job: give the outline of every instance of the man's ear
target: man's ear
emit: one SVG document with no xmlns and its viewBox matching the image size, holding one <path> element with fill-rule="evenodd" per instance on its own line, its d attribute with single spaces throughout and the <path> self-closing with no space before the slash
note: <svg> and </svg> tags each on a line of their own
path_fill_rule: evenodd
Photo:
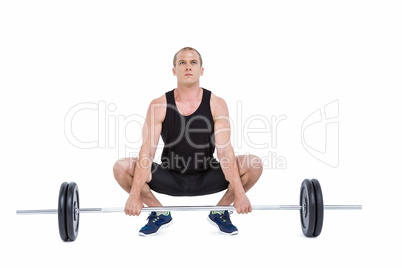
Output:
<svg viewBox="0 0 402 268">
<path fill-rule="evenodd" d="M 172 68 L 173 75 L 176 76 L 176 73 L 175 68 L 176 67 Z"/>
<path fill-rule="evenodd" d="M 202 77 L 204 70 L 204 68 L 202 66 L 200 74 Z"/>
</svg>

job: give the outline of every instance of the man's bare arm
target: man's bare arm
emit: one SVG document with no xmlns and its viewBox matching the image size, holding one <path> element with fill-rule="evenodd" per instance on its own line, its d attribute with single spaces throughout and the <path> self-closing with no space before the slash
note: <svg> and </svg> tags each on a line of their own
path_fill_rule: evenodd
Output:
<svg viewBox="0 0 402 268">
<path fill-rule="evenodd" d="M 213 105 L 213 111 L 215 135 L 215 144 L 217 151 L 217 155 L 221 165 L 221 167 L 226 179 L 233 188 L 235 196 L 234 206 L 235 206 L 238 213 L 247 213 L 252 211 L 251 205 L 245 193 L 241 180 L 237 165 L 234 151 L 230 139 L 231 130 L 228 109 L 226 103 L 223 99 L 214 96 Z"/>
<path fill-rule="evenodd" d="M 152 165 L 162 129 L 162 123 L 164 119 L 166 111 L 166 100 L 164 96 L 160 98 L 153 100 L 149 106 L 144 126 L 143 125 L 142 144 L 137 161 L 134 173 L 132 186 L 129 198 L 126 204 L 126 214 L 133 215 L 140 215 L 143 204 L 141 201 L 141 191 L 144 185 L 150 179 Z"/>
</svg>

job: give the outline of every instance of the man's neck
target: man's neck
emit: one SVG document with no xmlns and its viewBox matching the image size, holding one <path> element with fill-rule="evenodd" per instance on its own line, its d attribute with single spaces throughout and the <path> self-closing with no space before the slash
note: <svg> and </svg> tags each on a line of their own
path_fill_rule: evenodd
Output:
<svg viewBox="0 0 402 268">
<path fill-rule="evenodd" d="M 182 85 L 178 84 L 177 89 L 176 87 L 177 93 L 176 98 L 183 102 L 193 101 L 197 99 L 201 94 L 202 89 L 200 88 L 199 83 L 197 83 L 195 84 L 190 86 Z"/>
</svg>

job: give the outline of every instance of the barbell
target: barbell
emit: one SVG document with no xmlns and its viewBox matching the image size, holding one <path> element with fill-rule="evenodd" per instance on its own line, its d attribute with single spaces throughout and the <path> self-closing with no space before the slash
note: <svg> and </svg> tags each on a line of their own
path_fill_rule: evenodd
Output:
<svg viewBox="0 0 402 268">
<path fill-rule="evenodd" d="M 252 210 L 296 210 L 300 211 L 301 226 L 303 233 L 306 237 L 316 237 L 320 235 L 323 226 L 324 210 L 362 210 L 362 205 L 324 205 L 322 192 L 320 184 L 316 179 L 306 179 L 301 183 L 299 205 L 256 205 L 252 206 Z M 125 207 L 113 208 L 80 208 L 79 203 L 80 203 L 78 187 L 75 182 L 63 182 L 60 187 L 58 201 L 58 209 L 21 210 L 16 211 L 17 215 L 50 214 L 58 214 L 58 224 L 60 237 L 64 241 L 74 241 L 78 236 L 80 213 L 102 213 L 125 212 Z M 234 206 L 164 206 L 162 207 L 144 207 L 141 212 L 164 211 L 198 211 L 227 210 L 232 211 L 236 210 Z"/>
</svg>

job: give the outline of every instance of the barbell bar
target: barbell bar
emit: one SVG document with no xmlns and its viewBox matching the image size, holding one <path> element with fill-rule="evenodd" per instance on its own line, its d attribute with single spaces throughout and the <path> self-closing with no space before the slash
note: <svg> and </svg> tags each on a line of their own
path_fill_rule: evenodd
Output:
<svg viewBox="0 0 402 268">
<path fill-rule="evenodd" d="M 236 211 L 235 206 L 165 206 L 161 207 L 144 207 L 140 212 L 165 211 L 202 211 L 221 210 Z M 304 208 L 299 205 L 253 205 L 252 208 L 254 210 L 301 210 Z M 120 213 L 125 212 L 125 207 L 111 207 L 109 208 L 79 208 L 78 211 L 80 213 Z M 16 213 L 20 215 L 47 214 L 57 214 L 59 210 L 55 209 L 41 209 L 37 210 L 17 210 Z M 362 210 L 362 205 L 324 205 L 324 210 Z"/>
<path fill-rule="evenodd" d="M 300 205 L 253 205 L 252 210 L 296 210 L 300 211 L 301 227 L 305 236 L 310 237 L 316 237 L 320 235 L 322 229 L 323 223 L 324 210 L 362 210 L 362 205 L 324 205 L 321 187 L 317 179 L 305 179 L 302 183 L 300 193 Z M 58 209 L 17 210 L 16 215 L 53 214 L 58 214 L 59 232 L 60 236 L 63 241 L 74 241 L 78 235 L 78 231 L 80 214 L 85 213 L 112 213 L 125 212 L 125 207 L 105 208 L 79 208 L 79 196 L 77 184 L 73 182 L 69 183 L 65 182 L 60 186 L 58 205 Z M 164 206 L 162 207 L 144 207 L 141 212 L 164 211 L 202 211 L 223 210 L 234 211 L 237 209 L 233 206 Z"/>
</svg>

